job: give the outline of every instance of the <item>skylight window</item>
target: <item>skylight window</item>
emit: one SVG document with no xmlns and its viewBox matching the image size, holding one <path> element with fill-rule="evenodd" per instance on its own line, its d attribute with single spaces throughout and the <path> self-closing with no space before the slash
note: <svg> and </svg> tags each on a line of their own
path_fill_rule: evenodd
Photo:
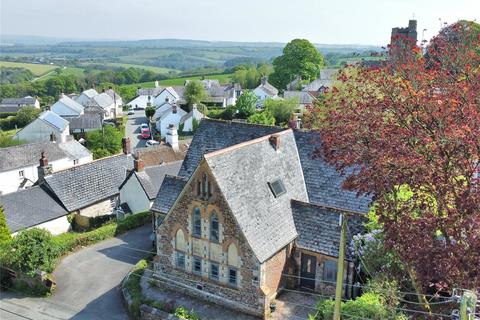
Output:
<svg viewBox="0 0 480 320">
<path fill-rule="evenodd" d="M 276 198 L 286 193 L 286 191 L 285 187 L 283 183 L 280 179 L 275 180 L 275 181 L 268 183 L 271 190 L 273 194 Z"/>
</svg>

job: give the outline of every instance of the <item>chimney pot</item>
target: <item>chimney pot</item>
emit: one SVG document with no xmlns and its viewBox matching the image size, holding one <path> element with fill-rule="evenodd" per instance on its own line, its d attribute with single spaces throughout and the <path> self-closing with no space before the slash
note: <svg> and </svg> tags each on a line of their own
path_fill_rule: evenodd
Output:
<svg viewBox="0 0 480 320">
<path fill-rule="evenodd" d="M 128 137 L 124 137 L 123 139 L 122 137 L 122 149 L 124 154 L 126 154 L 126 155 L 131 153 L 131 146 L 130 139 Z"/>
<path fill-rule="evenodd" d="M 52 166 L 48 164 L 48 159 L 46 156 L 44 151 L 41 152 L 41 157 L 39 161 L 39 166 L 37 167 L 38 179 L 39 184 L 42 184 L 44 181 L 44 177 L 52 173 Z"/>
<path fill-rule="evenodd" d="M 270 136 L 269 140 L 271 144 L 274 148 L 276 150 L 278 150 L 280 147 L 280 135 L 276 134 Z"/>
</svg>

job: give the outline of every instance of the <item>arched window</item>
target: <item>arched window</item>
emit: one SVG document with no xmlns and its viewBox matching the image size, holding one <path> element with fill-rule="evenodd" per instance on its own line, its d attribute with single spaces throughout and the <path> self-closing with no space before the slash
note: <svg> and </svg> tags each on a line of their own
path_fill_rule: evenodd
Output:
<svg viewBox="0 0 480 320">
<path fill-rule="evenodd" d="M 238 253 L 236 245 L 232 243 L 232 244 L 229 245 L 227 254 L 228 272 L 228 283 L 233 286 L 237 286 L 238 284 Z"/>
<path fill-rule="evenodd" d="M 217 214 L 214 212 L 213 211 L 210 217 L 210 240 L 219 242 L 219 222 Z"/>
<path fill-rule="evenodd" d="M 201 216 L 200 209 L 198 208 L 194 208 L 193 217 L 192 215 L 192 220 L 193 236 L 201 237 Z"/>
<path fill-rule="evenodd" d="M 185 239 L 183 231 L 180 228 L 176 233 L 175 242 L 175 246 L 176 250 L 185 251 L 187 251 Z"/>
</svg>

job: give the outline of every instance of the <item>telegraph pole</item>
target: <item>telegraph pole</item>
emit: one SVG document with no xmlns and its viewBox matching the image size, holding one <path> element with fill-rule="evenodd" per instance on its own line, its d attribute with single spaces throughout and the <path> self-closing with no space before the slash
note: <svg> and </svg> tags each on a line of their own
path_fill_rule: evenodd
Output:
<svg viewBox="0 0 480 320">
<path fill-rule="evenodd" d="M 345 257 L 346 235 L 346 231 L 347 215 L 342 213 L 339 218 L 342 220 L 338 222 L 341 226 L 340 243 L 338 260 L 337 265 L 336 291 L 335 296 L 334 316 L 333 320 L 340 320 L 341 310 L 341 306 L 343 283 L 344 265 Z"/>
</svg>

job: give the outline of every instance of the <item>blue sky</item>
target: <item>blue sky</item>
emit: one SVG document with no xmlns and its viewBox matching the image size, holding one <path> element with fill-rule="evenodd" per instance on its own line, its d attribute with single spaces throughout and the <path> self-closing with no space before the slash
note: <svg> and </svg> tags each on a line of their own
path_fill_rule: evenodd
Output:
<svg viewBox="0 0 480 320">
<path fill-rule="evenodd" d="M 174 0 L 0 0 L 0 33 L 12 35 L 31 35 L 79 39 L 144 39 L 173 38 L 207 40 L 252 41 L 263 41 L 286 42 L 294 38 L 306 38 L 315 43 L 342 44 L 350 43 L 383 45 L 389 41 L 391 28 L 397 26 L 406 26 L 413 16 L 418 20 L 419 39 L 423 29 L 427 29 L 425 36 L 426 40 L 438 32 L 441 21 L 451 23 L 459 19 L 480 20 L 480 0 L 323 0 Z"/>
</svg>

